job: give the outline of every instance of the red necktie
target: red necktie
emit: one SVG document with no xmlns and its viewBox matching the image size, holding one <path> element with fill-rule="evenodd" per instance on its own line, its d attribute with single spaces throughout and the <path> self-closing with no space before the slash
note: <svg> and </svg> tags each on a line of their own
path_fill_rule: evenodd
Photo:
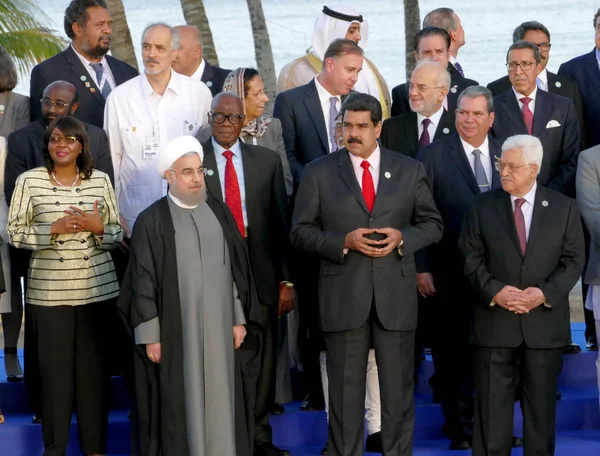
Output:
<svg viewBox="0 0 600 456">
<path fill-rule="evenodd" d="M 428 127 L 431 123 L 431 119 L 425 118 L 422 122 L 423 127 L 423 131 L 419 139 L 418 145 L 419 149 L 420 149 L 428 145 L 431 141 L 430 136 L 428 131 Z"/>
<path fill-rule="evenodd" d="M 524 215 L 520 207 L 527 201 L 523 198 L 517 198 L 515 201 L 514 219 L 522 253 L 524 255 L 526 251 L 526 232 Z"/>
<path fill-rule="evenodd" d="M 362 182 L 362 190 L 363 196 L 369 212 L 372 212 L 375 200 L 375 191 L 372 176 L 369 170 L 370 163 L 365 160 L 360 164 L 363 169 Z"/>
<path fill-rule="evenodd" d="M 225 170 L 225 201 L 233 216 L 242 237 L 246 237 L 243 215 L 239 183 L 236 171 L 232 161 L 233 152 L 227 150 L 223 152 L 223 156 L 227 159 Z"/>
<path fill-rule="evenodd" d="M 522 111 L 523 119 L 524 119 L 527 130 L 530 135 L 532 134 L 533 124 L 533 114 L 529 107 L 529 103 L 533 100 L 528 97 L 524 97 L 519 100 L 523 103 Z"/>
</svg>

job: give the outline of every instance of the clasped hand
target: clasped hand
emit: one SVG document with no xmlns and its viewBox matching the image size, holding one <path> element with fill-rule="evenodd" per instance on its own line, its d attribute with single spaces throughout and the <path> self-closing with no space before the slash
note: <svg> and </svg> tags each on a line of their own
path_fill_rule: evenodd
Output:
<svg viewBox="0 0 600 456">
<path fill-rule="evenodd" d="M 98 209 L 99 200 L 96 200 L 94 204 L 94 208 L 93 212 L 85 212 L 81 209 L 75 206 L 70 206 L 70 210 L 66 210 L 64 211 L 67 215 L 53 222 L 51 228 L 51 234 L 73 234 L 85 231 L 89 231 L 98 236 L 103 236 L 104 227 L 101 215 Z"/>
<path fill-rule="evenodd" d="M 528 313 L 533 309 L 544 303 L 546 300 L 545 296 L 541 289 L 534 287 L 529 287 L 523 290 L 512 286 L 507 285 L 493 298 L 493 302 L 505 309 L 516 314 L 524 314 Z"/>
<path fill-rule="evenodd" d="M 344 246 L 345 249 L 351 249 L 360 252 L 369 257 L 377 258 L 386 256 L 391 252 L 396 249 L 402 240 L 402 235 L 399 230 L 392 228 L 379 228 L 375 229 L 359 228 L 346 235 Z M 386 238 L 379 240 L 371 240 L 365 236 L 374 233 L 386 235 Z"/>
</svg>

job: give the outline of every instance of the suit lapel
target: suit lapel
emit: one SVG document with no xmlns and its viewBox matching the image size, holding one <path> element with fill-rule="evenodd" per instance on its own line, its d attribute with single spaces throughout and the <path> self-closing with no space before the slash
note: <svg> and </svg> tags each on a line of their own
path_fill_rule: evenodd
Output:
<svg viewBox="0 0 600 456">
<path fill-rule="evenodd" d="M 365 212 L 370 213 L 366 205 L 361 189 L 359 185 L 349 156 L 349 152 L 344 148 L 339 152 L 340 156 L 339 159 L 340 175 L 346 184 Z M 380 165 L 380 171 L 382 168 L 380 163 Z M 379 183 L 381 185 L 381 179 Z"/>
<path fill-rule="evenodd" d="M 586 65 L 585 70 L 588 76 L 588 79 L 595 88 L 598 93 L 600 93 L 600 69 L 596 57 L 594 49 L 588 56 L 586 60 Z"/>
<path fill-rule="evenodd" d="M 501 154 L 501 144 L 489 135 L 488 136 L 488 141 L 489 147 L 490 157 L 492 168 L 492 183 L 491 188 L 494 189 L 501 187 L 501 181 L 499 173 L 495 168 L 496 158 L 500 158 Z"/>
<path fill-rule="evenodd" d="M 127 81 L 128 79 L 126 73 L 120 71 L 120 61 L 110 55 L 106 55 L 106 60 L 110 68 L 112 74 L 115 81 L 115 85 L 117 86 Z"/>
<path fill-rule="evenodd" d="M 521 111 L 516 97 L 512 89 L 505 94 L 500 96 L 500 104 L 499 108 L 506 113 L 509 120 L 517 129 L 519 134 L 527 134 L 527 128 L 524 121 L 523 116 Z M 535 119 L 534 122 L 535 125 Z"/>
<path fill-rule="evenodd" d="M 504 191 L 499 191 L 497 194 L 498 201 L 495 205 L 498 212 L 507 232 L 519 254 L 522 254 L 520 243 L 516 229 L 516 226 L 514 222 L 514 214 L 510 194 Z"/>
<path fill-rule="evenodd" d="M 304 104 L 313 123 L 326 153 L 330 151 L 325 120 L 317 90 L 315 81 L 313 80 L 307 84 L 305 92 Z"/>
<path fill-rule="evenodd" d="M 248 227 L 256 226 L 252 221 L 254 213 L 254 203 L 259 199 L 260 195 L 257 194 L 256 185 L 260 178 L 259 173 L 260 171 L 256 164 L 260 164 L 260 158 L 256 156 L 256 151 L 246 144 L 241 141 L 239 141 L 242 154 L 243 169 L 244 175 L 246 212 L 248 220 Z"/>
<path fill-rule="evenodd" d="M 219 173 L 212 143 L 212 135 L 209 140 L 202 145 L 204 153 L 203 167 L 207 170 L 207 174 L 205 177 L 206 186 L 211 195 L 220 202 L 224 202 L 224 200 L 221 188 Z"/>
<path fill-rule="evenodd" d="M 213 75 L 213 72 L 212 65 L 205 61 L 205 67 L 201 76 L 201 81 L 206 83 L 206 82 L 210 81 Z"/>
<path fill-rule="evenodd" d="M 408 117 L 407 122 L 402 122 L 403 133 L 406 138 L 406 143 L 409 149 L 411 157 L 416 157 L 418 150 L 418 131 L 417 114 L 411 111 L 411 115 Z"/>
<path fill-rule="evenodd" d="M 79 97 L 81 101 L 81 93 L 89 92 L 93 98 L 100 103 L 103 108 L 105 105 L 105 100 L 96 84 L 89 74 L 87 70 L 79 59 L 74 50 L 69 46 L 67 49 L 65 54 L 67 63 L 70 69 L 76 76 L 79 86 L 77 89 L 80 95 Z M 89 83 L 90 87 L 85 86 L 85 82 Z"/>
<path fill-rule="evenodd" d="M 479 194 L 480 190 L 471 167 L 459 138 L 458 134 L 456 134 L 454 140 L 451 144 L 448 151 L 449 155 L 456 165 L 469 187 L 475 195 Z"/>
<path fill-rule="evenodd" d="M 451 134 L 454 130 L 454 122 L 452 118 L 448 111 L 444 109 L 438 126 L 435 133 L 433 140 L 434 141 L 444 138 Z"/>
<path fill-rule="evenodd" d="M 531 224 L 527 244 L 526 255 L 533 251 L 535 244 L 538 239 L 543 239 L 543 237 L 540 238 L 540 233 L 543 232 L 544 228 L 547 224 L 546 217 L 551 215 L 550 205 L 546 199 L 545 190 L 544 188 L 538 185 L 537 187 L 534 204 Z"/>
<path fill-rule="evenodd" d="M 377 210 L 381 211 L 383 207 L 384 196 L 388 193 L 391 183 L 391 179 L 385 176 L 392 176 L 392 165 L 389 159 L 389 156 L 386 149 L 380 148 L 380 158 L 379 177 L 375 200 L 372 213 L 374 214 Z"/>
<path fill-rule="evenodd" d="M 550 98 L 546 92 L 542 90 L 538 89 L 535 103 L 535 107 L 533 127 L 533 135 L 539 137 L 546 129 L 547 122 L 550 120 L 551 113 L 552 111 L 551 106 L 551 102 Z"/>
</svg>

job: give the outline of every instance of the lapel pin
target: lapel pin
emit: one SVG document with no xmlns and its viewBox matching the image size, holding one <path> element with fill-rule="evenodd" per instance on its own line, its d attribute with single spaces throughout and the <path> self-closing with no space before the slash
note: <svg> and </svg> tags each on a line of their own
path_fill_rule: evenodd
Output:
<svg viewBox="0 0 600 456">
<path fill-rule="evenodd" d="M 546 207 L 550 204 L 545 200 L 543 201 L 541 202 L 543 203 L 541 203 L 543 207 Z"/>
<path fill-rule="evenodd" d="M 96 89 L 95 91 L 95 88 L 90 87 L 90 91 L 91 93 L 95 93 Z"/>
<path fill-rule="evenodd" d="M 135 133 L 136 131 L 136 126 L 133 126 L 132 128 L 132 132 Z"/>
<path fill-rule="evenodd" d="M 208 88 L 209 86 L 209 88 L 213 86 L 213 85 L 212 81 L 207 81 L 206 84 Z"/>
<path fill-rule="evenodd" d="M 208 169 L 207 171 L 207 175 L 209 176 L 213 176 L 214 175 L 214 171 L 212 169 Z"/>
<path fill-rule="evenodd" d="M 447 134 L 451 131 L 447 128 L 444 128 L 443 131 L 444 134 Z"/>
<path fill-rule="evenodd" d="M 389 179 L 390 177 L 391 179 L 391 174 L 389 172 L 385 172 L 384 176 Z"/>
<path fill-rule="evenodd" d="M 84 75 L 83 74 L 80 78 L 81 81 L 83 82 L 87 80 L 87 77 Z"/>
<path fill-rule="evenodd" d="M 555 86 L 558 88 L 560 88 L 562 85 L 560 81 L 556 81 Z"/>
<path fill-rule="evenodd" d="M 91 86 L 89 82 L 85 82 L 85 86 L 88 88 L 92 87 Z"/>
<path fill-rule="evenodd" d="M 457 93 L 457 86 L 454 86 L 449 90 L 453 93 Z"/>
</svg>

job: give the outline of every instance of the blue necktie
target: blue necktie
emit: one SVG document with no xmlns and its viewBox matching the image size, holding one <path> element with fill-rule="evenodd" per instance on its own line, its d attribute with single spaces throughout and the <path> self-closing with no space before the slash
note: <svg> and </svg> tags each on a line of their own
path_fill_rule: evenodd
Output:
<svg viewBox="0 0 600 456">
<path fill-rule="evenodd" d="M 474 172 L 476 180 L 480 190 L 482 193 L 489 190 L 490 188 L 488 180 L 481 160 L 481 156 L 482 152 L 478 149 L 474 149 L 472 153 L 474 156 Z"/>
<path fill-rule="evenodd" d="M 104 84 L 101 88 L 100 86 L 104 72 L 102 63 L 89 63 L 95 71 L 97 80 L 101 93 L 106 100 L 111 91 L 110 85 L 107 79 L 105 79 Z"/>
</svg>

